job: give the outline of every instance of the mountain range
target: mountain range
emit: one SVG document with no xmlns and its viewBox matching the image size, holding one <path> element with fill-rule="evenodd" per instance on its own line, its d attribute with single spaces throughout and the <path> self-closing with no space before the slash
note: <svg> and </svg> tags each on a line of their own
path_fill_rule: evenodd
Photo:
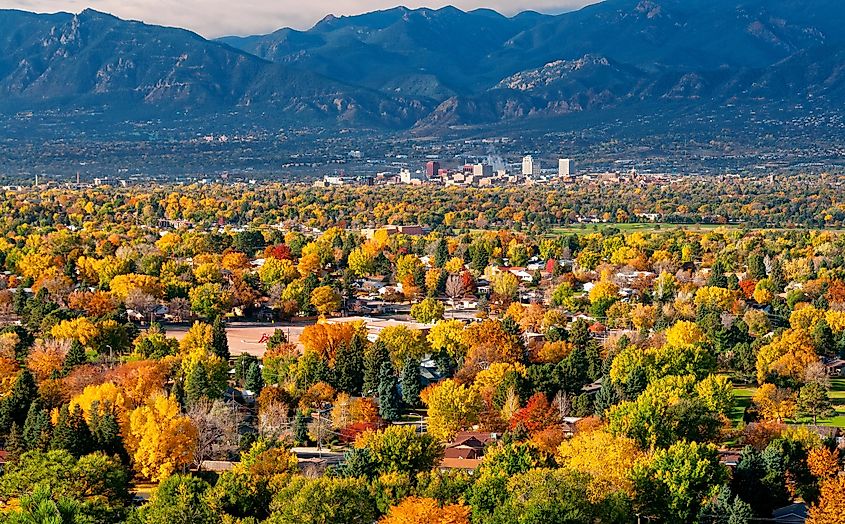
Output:
<svg viewBox="0 0 845 524">
<path fill-rule="evenodd" d="M 845 108 L 845 6 L 838 0 L 609 0 L 554 17 L 529 11 L 509 18 L 490 10 L 462 11 L 453 7 L 413 10 L 402 7 L 355 16 L 328 16 L 306 32 L 285 28 L 270 34 L 209 40 L 184 30 L 127 21 L 97 11 L 44 15 L 12 10 L 0 10 L 0 112 L 100 108 L 141 119 L 153 115 L 171 119 L 229 112 L 258 120 L 354 128 L 381 128 L 435 134 L 449 128 L 543 121 L 543 126 L 576 113 L 664 106 L 679 113 L 695 106 L 727 110 L 736 105 L 774 109 L 811 103 L 833 108 Z"/>
</svg>

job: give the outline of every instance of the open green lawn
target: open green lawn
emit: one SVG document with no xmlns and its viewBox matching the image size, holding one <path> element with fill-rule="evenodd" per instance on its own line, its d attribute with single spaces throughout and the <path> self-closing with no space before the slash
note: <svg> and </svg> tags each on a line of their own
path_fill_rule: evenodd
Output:
<svg viewBox="0 0 845 524">
<path fill-rule="evenodd" d="M 845 428 L 845 378 L 835 378 L 831 380 L 831 387 L 829 392 L 832 402 L 837 413 L 833 417 L 824 419 L 818 419 L 817 423 L 821 425 Z M 738 386 L 734 388 L 736 404 L 731 417 L 734 424 L 738 424 L 742 419 L 744 409 L 751 404 L 751 399 L 757 388 L 754 386 Z M 802 420 L 797 422 L 809 423 L 809 420 Z"/>
</svg>

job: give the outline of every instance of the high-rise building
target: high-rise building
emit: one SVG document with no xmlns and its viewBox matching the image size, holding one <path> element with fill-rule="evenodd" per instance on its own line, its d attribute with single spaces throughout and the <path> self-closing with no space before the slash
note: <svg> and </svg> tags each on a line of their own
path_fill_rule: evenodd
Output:
<svg viewBox="0 0 845 524">
<path fill-rule="evenodd" d="M 568 177 L 574 175 L 574 164 L 573 160 L 569 159 L 559 159 L 558 172 L 559 177 Z"/>
<path fill-rule="evenodd" d="M 531 155 L 526 155 L 528 156 L 523 157 L 522 164 L 522 175 L 530 177 L 539 176 L 541 171 L 540 164 L 539 160 L 535 161 Z"/>
<path fill-rule="evenodd" d="M 440 166 L 439 162 L 435 161 L 428 161 L 426 164 L 426 175 L 428 179 L 432 179 L 438 177 L 439 175 Z"/>
</svg>

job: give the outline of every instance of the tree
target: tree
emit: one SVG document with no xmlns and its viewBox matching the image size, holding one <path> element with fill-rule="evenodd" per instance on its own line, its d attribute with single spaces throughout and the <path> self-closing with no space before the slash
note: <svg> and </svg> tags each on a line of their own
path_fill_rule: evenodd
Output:
<svg viewBox="0 0 845 524">
<path fill-rule="evenodd" d="M 68 410 L 64 405 L 60 412 L 59 417 L 51 444 L 53 449 L 63 449 L 67 451 L 77 458 L 94 451 L 95 445 L 94 438 L 86 421 L 82 409 L 79 405 L 75 405 L 72 411 Z"/>
<path fill-rule="evenodd" d="M 421 394 L 421 398 L 428 408 L 428 432 L 440 441 L 449 441 L 456 432 L 469 427 L 478 422 L 481 406 L 481 399 L 476 389 L 462 385 L 451 379 L 447 379 L 426 388 Z"/>
<path fill-rule="evenodd" d="M 156 524 L 166 522 L 189 522 L 199 524 L 216 524 L 220 522 L 220 516 L 208 503 L 206 494 L 212 487 L 204 480 L 188 475 L 173 475 L 163 479 L 150 501 L 139 510 L 138 519 L 142 524 Z"/>
<path fill-rule="evenodd" d="M 818 383 L 812 382 L 802 387 L 799 391 L 797 402 L 797 412 L 799 416 L 805 416 L 812 417 L 815 426 L 818 417 L 828 417 L 835 413 L 831 400 L 825 387 Z"/>
<path fill-rule="evenodd" d="M 20 509 L 13 510 L 5 515 L 7 524 L 38 524 L 42 523 L 71 524 L 82 520 L 80 502 L 67 497 L 59 497 L 54 500 L 52 494 L 47 486 L 37 485 L 33 493 L 20 498 Z"/>
<path fill-rule="evenodd" d="M 410 407 L 414 407 L 418 405 L 420 401 L 421 381 L 419 368 L 420 364 L 416 359 L 408 359 L 405 363 L 402 369 L 400 379 L 400 385 L 402 393 L 402 399 L 405 404 Z"/>
<path fill-rule="evenodd" d="M 219 315 L 213 321 L 212 328 L 211 351 L 224 361 L 228 361 L 230 358 L 230 354 L 225 324 Z"/>
<path fill-rule="evenodd" d="M 53 428 L 50 422 L 50 417 L 48 411 L 44 408 L 40 399 L 36 397 L 31 404 L 23 428 L 23 441 L 24 445 L 27 450 L 46 450 L 49 444 Z"/>
<path fill-rule="evenodd" d="M 833 524 L 840 523 L 845 512 L 845 476 L 839 475 L 823 482 L 821 486 L 820 495 L 818 501 L 809 507 L 807 524 Z"/>
<path fill-rule="evenodd" d="M 190 370 L 185 379 L 185 397 L 187 404 L 192 404 L 204 398 L 209 398 L 209 393 L 211 389 L 209 377 L 204 362 L 198 361 Z"/>
<path fill-rule="evenodd" d="M 367 481 L 361 478 L 342 478 L 320 477 L 312 480 L 298 475 L 292 478 L 286 485 L 277 491 L 271 504 L 271 515 L 265 522 L 269 524 L 356 524 L 366 522 L 373 522 L 377 519 L 378 511 L 374 500 L 369 491 Z"/>
<path fill-rule="evenodd" d="M 673 444 L 667 449 L 659 449 L 650 457 L 640 459 L 634 467 L 632 477 L 637 495 L 637 504 L 642 513 L 661 517 L 665 522 L 682 524 L 693 522 L 701 510 L 702 501 L 714 494 L 727 478 L 727 471 L 719 462 L 716 446 L 682 441 Z"/>
<path fill-rule="evenodd" d="M 400 400 L 397 388 L 397 382 L 393 367 L 389 362 L 384 362 L 380 371 L 377 391 L 379 403 L 379 413 L 382 418 L 388 421 L 394 421 L 399 419 L 400 415 Z"/>
<path fill-rule="evenodd" d="M 779 422 L 792 417 L 795 413 L 796 406 L 795 399 L 793 392 L 784 388 L 779 388 L 770 383 L 766 383 L 759 387 L 753 396 L 752 400 L 762 417 L 768 420 L 773 420 Z"/>
<path fill-rule="evenodd" d="M 165 479 L 174 472 L 190 464 L 194 456 L 197 436 L 196 430 L 189 418 L 181 414 L 177 402 L 171 397 L 159 395 L 148 400 L 146 404 L 134 409 L 129 415 L 129 434 L 127 438 L 127 445 L 137 469 L 143 476 L 156 480 Z"/>
<path fill-rule="evenodd" d="M 588 489 L 591 500 L 596 500 L 604 498 L 615 492 L 621 492 L 633 496 L 633 487 L 630 476 L 634 465 L 643 455 L 634 441 L 625 437 L 615 436 L 603 430 L 576 433 L 573 438 L 562 442 L 557 451 L 557 460 L 561 467 L 589 475 L 590 479 Z"/>
<path fill-rule="evenodd" d="M 257 395 L 260 394 L 264 386 L 264 382 L 258 362 L 252 362 L 247 371 L 245 383 L 245 387 Z"/>
<path fill-rule="evenodd" d="M 12 424 L 16 424 L 20 427 L 24 426 L 30 406 L 34 399 L 38 398 L 38 391 L 33 376 L 27 369 L 19 371 L 11 392 L 2 402 L 0 406 L 0 433 L 8 432 L 11 428 Z"/>
<path fill-rule="evenodd" d="M 815 351 L 815 346 L 810 335 L 804 329 L 788 329 L 768 344 L 760 348 L 756 363 L 758 383 L 763 384 L 771 374 L 777 377 L 801 381 L 806 368 L 811 364 L 818 361 L 818 357 Z"/>
<path fill-rule="evenodd" d="M 355 448 L 364 448 L 368 450 L 377 472 L 384 473 L 394 472 L 415 475 L 420 472 L 430 470 L 439 463 L 444 449 L 431 434 L 417 432 L 414 426 L 400 426 L 394 425 L 380 430 L 369 430 L 360 435 L 355 442 Z"/>
<path fill-rule="evenodd" d="M 336 351 L 335 360 L 335 387 L 339 390 L 354 395 L 361 395 L 365 375 L 366 374 L 365 361 L 365 339 L 360 336 L 355 336 L 350 343 L 341 345 Z M 364 368 L 365 373 L 361 374 Z"/>
<path fill-rule="evenodd" d="M 462 277 L 457 274 L 451 274 L 447 277 L 445 291 L 446 295 L 450 300 L 453 309 L 454 309 L 456 300 L 463 297 L 466 293 L 466 287 Z"/>
<path fill-rule="evenodd" d="M 192 310 L 200 315 L 210 319 L 218 317 L 228 311 L 231 306 L 232 301 L 232 297 L 230 292 L 224 289 L 222 285 L 218 283 L 207 283 L 190 289 L 189 296 Z"/>
<path fill-rule="evenodd" d="M 326 316 L 341 309 L 341 297 L 331 286 L 321 286 L 314 289 L 311 294 L 310 302 L 316 309 L 321 316 Z"/>
<path fill-rule="evenodd" d="M 67 373 L 76 366 L 81 365 L 87 362 L 87 357 L 85 353 L 85 349 L 79 341 L 74 339 L 71 343 L 69 351 L 65 356 L 63 371 Z"/>
<path fill-rule="evenodd" d="M 294 421 L 293 438 L 294 442 L 300 445 L 304 445 L 308 440 L 308 435 L 305 417 L 302 411 L 298 409 L 295 414 Z"/>
<path fill-rule="evenodd" d="M 442 319 L 445 311 L 445 308 L 441 302 L 431 297 L 427 297 L 422 301 L 412 306 L 410 314 L 416 320 L 421 323 L 430 324 Z"/>
<path fill-rule="evenodd" d="M 702 508 L 699 515 L 698 522 L 711 522 L 715 524 L 751 524 L 755 519 L 755 515 L 752 507 L 738 496 L 734 496 L 729 487 L 723 485 L 717 495 L 709 500 Z"/>
<path fill-rule="evenodd" d="M 390 508 L 387 515 L 378 522 L 384 524 L 470 524 L 469 515 L 471 509 L 463 504 L 445 504 L 441 506 L 438 500 L 429 498 L 409 497 L 398 504 Z"/>
<path fill-rule="evenodd" d="M 492 289 L 494 293 L 506 301 L 510 301 L 516 297 L 519 287 L 519 282 L 516 276 L 509 272 L 500 272 L 492 279 Z"/>
</svg>

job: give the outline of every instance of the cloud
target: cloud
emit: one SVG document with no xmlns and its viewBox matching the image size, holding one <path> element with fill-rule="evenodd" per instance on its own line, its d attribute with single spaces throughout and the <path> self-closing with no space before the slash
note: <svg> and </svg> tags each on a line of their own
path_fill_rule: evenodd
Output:
<svg viewBox="0 0 845 524">
<path fill-rule="evenodd" d="M 40 12 L 54 12 L 61 11 L 78 12 L 88 7 L 110 13 L 122 18 L 138 20 L 153 24 L 181 27 L 195 31 L 207 37 L 267 33 L 282 27 L 293 27 L 299 29 L 307 29 L 327 14 L 346 15 L 393 7 L 398 3 L 412 7 L 428 7 L 437 8 L 446 5 L 454 5 L 462 9 L 472 9 L 483 7 L 495 9 L 509 16 L 525 10 L 535 10 L 548 13 L 560 13 L 581 7 L 597 0 L 481 0 L 455 0 L 451 2 L 428 2 L 392 0 L 272 0 L 241 0 L 237 2 L 225 0 L 0 0 L 0 8 L 9 8 Z"/>
</svg>

